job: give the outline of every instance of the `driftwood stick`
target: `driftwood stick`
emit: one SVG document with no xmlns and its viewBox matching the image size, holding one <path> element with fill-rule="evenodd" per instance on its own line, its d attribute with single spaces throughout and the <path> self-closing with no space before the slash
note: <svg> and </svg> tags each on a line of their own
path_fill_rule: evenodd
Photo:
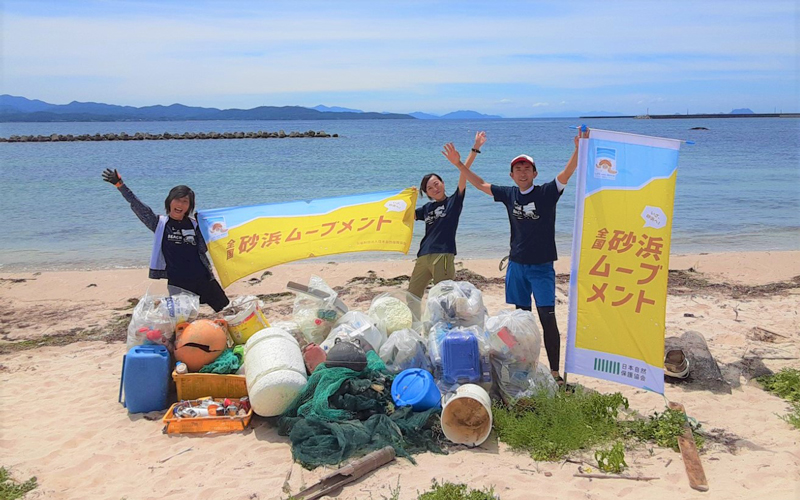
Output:
<svg viewBox="0 0 800 500">
<path fill-rule="evenodd" d="M 184 453 L 191 451 L 193 448 L 190 447 L 190 448 L 184 450 L 180 452 L 166 458 L 159 461 L 157 462 L 160 463 L 164 463 L 169 460 Z"/>
<path fill-rule="evenodd" d="M 647 481 L 661 479 L 657 477 L 635 476 L 613 475 L 599 474 L 594 474 L 576 473 L 572 476 L 577 477 L 595 479 L 621 479 L 641 481 Z"/>
<path fill-rule="evenodd" d="M 709 490 L 709 486 L 704 471 L 688 421 L 684 421 L 684 430 L 683 434 L 677 437 L 679 446 L 691 488 L 704 492 Z M 685 410 L 682 404 L 674 402 L 669 402 L 669 408 L 673 410 L 681 412 L 685 415 Z"/>
</svg>

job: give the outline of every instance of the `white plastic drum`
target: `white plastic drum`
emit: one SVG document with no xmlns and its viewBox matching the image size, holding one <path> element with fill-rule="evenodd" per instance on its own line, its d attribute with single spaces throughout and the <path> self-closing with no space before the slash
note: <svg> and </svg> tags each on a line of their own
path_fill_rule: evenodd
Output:
<svg viewBox="0 0 800 500">
<path fill-rule="evenodd" d="M 474 384 L 464 384 L 457 389 L 455 394 L 446 402 L 441 415 L 441 424 L 443 432 L 446 438 L 454 443 L 475 446 L 482 444 L 488 437 L 491 432 L 493 422 L 491 408 L 491 400 L 487 392 L 479 386 Z"/>
<path fill-rule="evenodd" d="M 265 417 L 276 416 L 282 414 L 303 388 L 307 381 L 306 371 L 299 344 L 290 334 L 279 328 L 266 328 L 251 336 L 245 346 L 245 370 L 248 395 L 254 412 Z"/>
</svg>

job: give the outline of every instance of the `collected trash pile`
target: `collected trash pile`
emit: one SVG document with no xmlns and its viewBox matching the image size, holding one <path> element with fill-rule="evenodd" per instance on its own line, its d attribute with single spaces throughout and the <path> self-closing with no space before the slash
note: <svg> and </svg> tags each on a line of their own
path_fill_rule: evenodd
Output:
<svg viewBox="0 0 800 500">
<path fill-rule="evenodd" d="M 516 399 L 541 391 L 555 392 L 558 387 L 547 369 L 538 363 L 542 340 L 533 315 L 527 311 L 505 311 L 489 317 L 480 291 L 469 282 L 444 281 L 432 287 L 424 304 L 404 291 L 382 293 L 373 299 L 367 312 L 351 311 L 323 280 L 313 276 L 307 286 L 292 282 L 286 286 L 296 294 L 291 321 L 268 323 L 263 304 L 254 296 L 237 297 L 223 313 L 223 319 L 198 319 L 199 298 L 187 292 L 165 298 L 145 295 L 134 310 L 128 333 L 128 353 L 124 359 L 120 392 L 130 413 L 169 409 L 163 419 L 166 432 L 226 432 L 245 429 L 254 413 L 264 417 L 278 417 L 279 433 L 290 437 L 294 459 L 308 467 L 338 464 L 347 459 L 390 446 L 398 457 L 424 451 L 441 452 L 442 436 L 455 443 L 477 446 L 487 439 L 492 427 L 491 398 Z M 169 407 L 170 379 L 176 384 L 178 402 Z"/>
</svg>

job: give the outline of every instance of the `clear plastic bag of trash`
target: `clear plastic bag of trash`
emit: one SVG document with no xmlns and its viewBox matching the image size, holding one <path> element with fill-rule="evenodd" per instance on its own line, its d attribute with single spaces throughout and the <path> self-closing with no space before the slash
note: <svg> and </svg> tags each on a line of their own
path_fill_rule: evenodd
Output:
<svg viewBox="0 0 800 500">
<path fill-rule="evenodd" d="M 502 311 L 497 315 L 487 319 L 486 326 L 494 377 L 494 382 L 504 399 L 516 399 L 532 393 L 536 388 L 531 386 L 535 381 L 541 347 L 541 335 L 534 316 L 531 312 L 522 310 Z M 549 372 L 545 371 L 551 381 L 553 379 Z M 539 381 L 539 386 L 544 382 Z"/>
<path fill-rule="evenodd" d="M 487 311 L 484 305 L 481 292 L 470 282 L 446 280 L 435 285 L 428 293 L 427 306 L 423 318 L 426 324 L 433 325 L 441 322 L 456 326 L 475 326 L 483 328 Z"/>
<path fill-rule="evenodd" d="M 153 344 L 166 345 L 171 351 L 174 345 L 175 329 L 176 325 L 183 322 L 190 322 L 197 318 L 200 306 L 199 296 L 187 291 L 176 295 L 168 296 L 153 295 L 148 292 L 140 300 L 135 307 L 127 331 L 127 349 L 144 344 Z"/>
<path fill-rule="evenodd" d="M 403 291 L 381 293 L 374 298 L 367 313 L 377 321 L 378 327 L 390 336 L 395 332 L 400 330 L 409 329 L 420 326 L 419 311 L 421 307 L 421 303 L 419 299 L 412 294 Z"/>
<path fill-rule="evenodd" d="M 493 375 L 493 382 L 505 401 L 531 396 L 544 389 L 552 396 L 558 388 L 549 368 L 540 363 L 533 366 L 528 363 L 518 363 L 513 360 L 493 355 L 491 359 Z"/>
<path fill-rule="evenodd" d="M 486 321 L 486 329 L 488 336 L 490 351 L 491 355 L 499 355 L 509 358 L 518 363 L 528 363 L 535 367 L 538 362 L 541 349 L 542 339 L 536 320 L 532 312 L 523 310 L 515 310 L 511 311 L 501 311 L 498 315 L 489 317 Z"/>
<path fill-rule="evenodd" d="M 307 342 L 321 344 L 329 334 L 333 326 L 343 313 L 333 306 L 337 298 L 337 293 L 325 283 L 323 279 L 313 275 L 309 281 L 308 288 L 328 295 L 324 299 L 316 296 L 304 293 L 298 293 L 294 303 L 293 312 L 293 318 Z"/>
<path fill-rule="evenodd" d="M 359 338 L 373 348 L 377 353 L 386 340 L 386 334 L 377 327 L 375 319 L 359 311 L 349 311 L 338 320 L 326 339 L 326 340 L 319 345 L 327 352 L 335 343 L 337 338 L 350 341 Z"/>
<path fill-rule="evenodd" d="M 301 348 L 305 347 L 308 343 L 299 326 L 296 321 L 290 320 L 284 320 L 280 321 L 277 321 L 271 324 L 271 327 L 276 328 L 283 330 L 291 335 L 297 341 Z"/>
<path fill-rule="evenodd" d="M 403 329 L 394 332 L 383 345 L 380 350 L 379 354 L 389 372 L 395 374 L 411 368 L 420 368 L 428 371 L 432 371 L 432 366 L 427 353 L 427 345 L 425 339 L 413 329 Z"/>
</svg>

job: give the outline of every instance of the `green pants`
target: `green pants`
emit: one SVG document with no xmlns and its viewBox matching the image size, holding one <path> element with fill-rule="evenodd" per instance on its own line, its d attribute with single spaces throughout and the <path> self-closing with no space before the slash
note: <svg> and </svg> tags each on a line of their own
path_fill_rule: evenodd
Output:
<svg viewBox="0 0 800 500">
<path fill-rule="evenodd" d="M 409 288 L 409 292 L 421 299 L 425 291 L 432 279 L 434 284 L 444 280 L 451 280 L 455 277 L 454 254 L 438 253 L 440 254 L 429 254 L 421 256 L 417 260 L 410 279 Z"/>
</svg>

